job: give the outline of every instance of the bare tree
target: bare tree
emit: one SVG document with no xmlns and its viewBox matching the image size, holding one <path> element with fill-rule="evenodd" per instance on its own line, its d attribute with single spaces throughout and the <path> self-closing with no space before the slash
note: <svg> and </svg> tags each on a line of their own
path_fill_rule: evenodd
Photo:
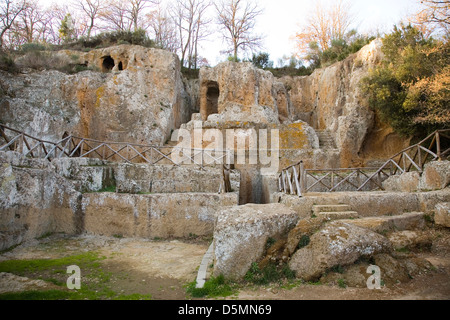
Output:
<svg viewBox="0 0 450 320">
<path fill-rule="evenodd" d="M 408 23 L 410 23 L 418 29 L 427 37 L 440 32 L 447 34 L 450 32 L 450 0 L 443 0 L 439 1 L 433 0 L 417 0 L 422 4 L 424 8 L 418 12 L 412 15 L 406 19 Z"/>
<path fill-rule="evenodd" d="M 129 31 L 133 30 L 136 31 L 140 28 L 146 29 L 147 28 L 144 24 L 147 12 L 152 4 L 156 5 L 159 4 L 160 0 L 109 0 L 104 11 L 103 11 L 100 18 L 109 25 L 109 29 L 123 31 Z"/>
<path fill-rule="evenodd" d="M 444 24 L 448 26 L 450 25 L 450 0 L 423 0 L 419 1 L 425 6 L 424 12 L 425 12 L 427 17 L 427 21 L 431 23 Z"/>
<path fill-rule="evenodd" d="M 21 13 L 28 8 L 29 4 L 26 0 L 1 0 L 0 11 L 0 49 L 4 44 L 4 37 L 7 31 L 11 29 L 14 23 Z"/>
<path fill-rule="evenodd" d="M 314 9 L 308 18 L 305 25 L 300 32 L 296 33 L 295 39 L 299 53 L 303 55 L 307 53 L 311 43 L 316 43 L 321 52 L 327 50 L 330 46 L 332 40 L 344 39 L 345 34 L 349 31 L 350 26 L 353 21 L 353 17 L 351 13 L 352 8 L 349 2 L 345 0 L 338 0 L 331 6 L 325 8 L 321 2 L 317 2 Z"/>
<path fill-rule="evenodd" d="M 119 0 L 110 0 L 107 4 L 107 8 L 102 12 L 101 17 L 102 20 L 107 23 L 108 29 L 118 31 L 130 31 L 132 26 L 127 16 L 127 6 L 125 1 Z"/>
<path fill-rule="evenodd" d="M 127 10 L 129 18 L 135 31 L 142 27 L 142 19 L 144 18 L 144 14 L 145 10 L 149 8 L 151 4 L 155 5 L 159 4 L 159 0 L 128 0 L 128 3 Z"/>
<path fill-rule="evenodd" d="M 177 35 L 179 42 L 179 47 L 181 58 L 181 64 L 186 65 L 189 69 L 193 68 L 197 68 L 198 52 L 198 43 L 208 35 L 210 34 L 210 31 L 205 28 L 212 20 L 204 17 L 206 16 L 206 11 L 210 5 L 210 2 L 203 0 L 176 0 L 174 5 L 170 9 L 171 15 L 177 30 Z"/>
<path fill-rule="evenodd" d="M 93 29 L 96 27 L 95 22 L 105 8 L 104 1 L 100 0 L 77 0 L 74 5 L 76 9 L 78 9 L 84 16 L 87 20 L 87 38 L 90 39 Z"/>
<path fill-rule="evenodd" d="M 198 48 L 199 42 L 206 38 L 212 34 L 212 30 L 207 28 L 212 22 L 212 19 L 208 18 L 205 18 L 207 9 L 211 6 L 211 2 L 199 1 L 197 7 L 197 15 L 195 18 L 194 28 L 195 32 L 194 33 L 193 44 L 190 48 L 194 49 L 190 51 L 191 60 L 193 60 L 194 65 L 194 69 L 197 69 L 197 65 L 200 59 L 198 52 Z"/>
<path fill-rule="evenodd" d="M 164 8 L 159 4 L 153 12 L 145 14 L 148 22 L 148 28 L 152 34 L 154 38 L 155 43 L 160 47 L 171 52 L 177 52 L 178 48 L 178 40 L 177 36 L 176 27 L 171 18 L 168 14 L 165 8 Z"/>
<path fill-rule="evenodd" d="M 238 61 L 238 51 L 241 49 L 245 51 L 260 48 L 262 44 L 263 37 L 254 33 L 257 17 L 261 15 L 263 11 L 259 9 L 257 4 L 255 3 L 242 0 L 222 0 L 218 3 L 215 3 L 218 24 L 221 26 L 222 34 L 224 38 L 231 48 L 225 52 L 232 53 L 235 61 Z"/>
<path fill-rule="evenodd" d="M 48 36 L 49 42 L 56 44 L 60 44 L 62 40 L 60 36 L 60 32 L 59 30 L 62 22 L 69 12 L 69 8 L 67 3 L 60 5 L 62 4 L 53 3 L 51 7 L 48 10 L 48 16 L 49 20 L 46 25 Z"/>
<path fill-rule="evenodd" d="M 343 0 L 334 1 L 334 2 L 330 9 L 329 20 L 330 18 L 330 27 L 331 39 L 343 39 L 349 30 L 354 18 L 352 14 L 352 6 L 350 2 Z"/>
</svg>

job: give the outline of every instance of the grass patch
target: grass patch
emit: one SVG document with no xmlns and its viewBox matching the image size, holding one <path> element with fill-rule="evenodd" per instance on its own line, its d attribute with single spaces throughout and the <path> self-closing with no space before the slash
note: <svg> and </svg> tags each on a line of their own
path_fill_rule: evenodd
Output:
<svg viewBox="0 0 450 320">
<path fill-rule="evenodd" d="M 71 298 L 71 292 L 67 291 L 58 290 L 38 291 L 32 290 L 34 291 L 28 291 L 16 293 L 10 293 L 0 294 L 0 300 L 67 300 Z"/>
<path fill-rule="evenodd" d="M 344 269 L 341 265 L 337 265 L 333 267 L 329 270 L 336 273 L 343 274 L 345 270 Z"/>
<path fill-rule="evenodd" d="M 408 248 L 404 247 L 402 248 L 396 248 L 395 251 L 402 253 L 410 253 L 410 250 Z"/>
<path fill-rule="evenodd" d="M 15 293 L 8 293 L 0 294 L 0 300 L 100 300 L 105 298 L 104 292 L 100 291 L 86 290 L 82 289 L 78 291 L 60 290 L 56 290 L 38 291 L 34 290 Z M 110 300 L 151 300 L 153 296 L 149 295 L 134 294 L 128 295 L 118 295 L 111 291 L 108 296 Z"/>
<path fill-rule="evenodd" d="M 250 283 L 258 285 L 266 285 L 272 283 L 281 281 L 282 279 L 286 279 L 291 280 L 295 278 L 295 272 L 290 269 L 287 265 L 280 266 L 270 263 L 265 267 L 261 270 L 257 263 L 252 263 L 252 264 L 249 270 L 245 275 L 244 280 Z"/>
<path fill-rule="evenodd" d="M 343 279 L 338 279 L 337 283 L 338 283 L 339 288 L 345 289 L 346 287 L 347 289 L 347 285 L 345 280 Z"/>
<path fill-rule="evenodd" d="M 14 58 L 12 57 L 8 54 L 0 50 L 0 69 L 9 73 L 17 73 L 19 70 L 17 66 L 14 61 Z"/>
<path fill-rule="evenodd" d="M 15 293 L 10 293 L 0 294 L 0 300 L 147 300 L 151 299 L 151 295 L 147 295 L 135 294 L 127 295 L 115 292 L 111 287 L 111 282 L 114 276 L 111 272 L 103 271 L 101 262 L 107 258 L 95 252 L 87 252 L 81 254 L 55 259 L 18 260 L 0 261 L 0 272 L 5 272 L 27 277 L 31 279 L 40 279 L 53 284 L 60 288 L 49 290 L 33 290 Z M 76 265 L 80 267 L 81 271 L 81 290 L 69 290 L 65 284 L 70 274 L 67 273 L 67 267 L 71 265 Z"/>
<path fill-rule="evenodd" d="M 196 288 L 196 281 L 189 283 L 186 290 L 189 295 L 194 298 L 201 298 L 206 297 L 210 298 L 223 297 L 227 297 L 233 295 L 235 291 L 229 282 L 225 280 L 224 276 L 221 275 L 217 277 L 213 277 L 206 282 L 203 288 Z"/>
<path fill-rule="evenodd" d="M 78 255 L 75 255 L 57 259 L 47 259 L 25 260 L 9 260 L 0 262 L 0 272 L 4 272 L 11 273 L 22 276 L 28 273 L 33 273 L 48 270 L 56 271 L 61 269 L 65 274 L 66 270 L 65 267 L 72 265 L 77 265 L 81 268 L 98 268 L 100 265 L 99 261 L 106 258 L 102 257 L 99 257 L 97 253 L 93 252 L 89 252 Z"/>
<path fill-rule="evenodd" d="M 110 186 L 106 187 L 96 192 L 101 193 L 115 193 L 116 191 L 116 186 Z"/>
</svg>

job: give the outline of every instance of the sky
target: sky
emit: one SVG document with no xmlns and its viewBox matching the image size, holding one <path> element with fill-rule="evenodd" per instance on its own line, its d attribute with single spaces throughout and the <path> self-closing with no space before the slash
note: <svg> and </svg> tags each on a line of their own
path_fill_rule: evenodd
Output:
<svg viewBox="0 0 450 320">
<path fill-rule="evenodd" d="M 308 15 L 318 2 L 314 0 L 255 0 L 260 7 L 264 9 L 264 13 L 259 18 L 256 26 L 258 34 L 263 34 L 265 37 L 263 47 L 258 51 L 270 53 L 270 60 L 274 61 L 276 67 L 280 58 L 292 56 L 295 52 L 292 38 L 305 22 Z M 383 32 L 389 32 L 395 24 L 408 15 L 418 11 L 420 7 L 418 0 L 349 0 L 352 4 L 352 12 L 355 17 L 355 24 L 351 27 L 358 30 L 359 33 L 364 33 L 380 31 Z M 205 41 L 200 44 L 201 49 L 200 54 L 205 57 L 212 66 L 227 59 L 226 55 L 220 54 L 226 47 L 220 34 L 216 32 L 209 41 Z M 62 0 L 39 0 L 40 3 L 47 4 L 53 2 L 59 2 Z M 326 6 L 327 3 L 331 3 L 336 0 L 320 0 Z M 211 29 L 218 29 L 217 25 L 212 25 Z M 164 3 L 172 0 L 163 0 Z M 212 7 L 210 13 L 214 13 Z"/>
<path fill-rule="evenodd" d="M 294 47 L 294 43 L 291 38 L 305 21 L 309 13 L 315 6 L 317 1 L 307 0 L 257 0 L 258 4 L 265 9 L 263 14 L 259 17 L 257 26 L 258 32 L 265 35 L 264 47 L 260 51 L 270 53 L 270 59 L 277 65 L 278 60 L 284 56 L 290 56 L 295 53 Z M 373 31 L 389 32 L 393 26 L 407 15 L 419 10 L 418 0 L 352 0 L 353 12 L 356 18 L 356 24 L 351 28 L 355 28 L 361 33 L 365 33 Z M 212 43 L 203 43 L 205 55 L 212 65 L 224 60 L 225 56 L 220 56 L 219 52 L 223 46 L 219 40 Z M 323 4 L 331 3 L 336 0 L 322 0 Z M 216 37 L 220 40 L 220 36 Z"/>
</svg>

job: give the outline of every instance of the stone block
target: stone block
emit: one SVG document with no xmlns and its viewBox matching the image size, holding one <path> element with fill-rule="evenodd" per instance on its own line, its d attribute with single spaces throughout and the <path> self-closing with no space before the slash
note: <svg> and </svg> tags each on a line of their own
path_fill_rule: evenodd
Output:
<svg viewBox="0 0 450 320">
<path fill-rule="evenodd" d="M 243 278 L 253 262 L 257 262 L 263 255 L 269 238 L 280 239 L 287 236 L 290 230 L 295 226 L 299 219 L 295 212 L 282 204 L 275 204 L 259 205 L 249 204 L 242 206 L 229 208 L 221 210 L 218 214 L 216 226 L 214 232 L 215 253 L 214 274 L 217 275 L 223 274 L 226 278 L 235 279 L 239 279 Z"/>
<path fill-rule="evenodd" d="M 436 205 L 434 219 L 436 224 L 446 227 L 450 227 L 450 202 L 446 202 L 444 203 L 440 203 Z"/>
</svg>

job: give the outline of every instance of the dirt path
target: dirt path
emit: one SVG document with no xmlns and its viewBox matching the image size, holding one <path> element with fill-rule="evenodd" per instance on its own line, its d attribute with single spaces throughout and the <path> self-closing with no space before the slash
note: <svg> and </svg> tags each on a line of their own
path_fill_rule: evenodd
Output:
<svg viewBox="0 0 450 320">
<path fill-rule="evenodd" d="M 94 251 L 106 257 L 101 263 L 102 270 L 114 275 L 110 281 L 111 287 L 117 292 L 125 294 L 151 294 L 153 300 L 175 300 L 186 299 L 186 284 L 195 280 L 201 260 L 209 245 L 207 241 L 154 241 L 138 239 L 122 239 L 90 236 L 72 237 L 61 235 L 53 235 L 45 239 L 29 242 L 0 255 L 0 261 L 10 260 L 53 259 Z M 381 300 L 406 299 L 450 299 L 450 255 L 427 252 L 419 254 L 433 264 L 434 270 L 416 277 L 409 282 L 389 288 L 384 287 L 380 290 L 371 290 L 364 288 L 350 288 L 342 289 L 337 286 L 323 285 L 298 284 L 289 289 L 274 285 L 266 287 L 241 287 L 238 294 L 227 299 L 252 300 Z M 44 283 L 37 278 L 22 278 L 0 273 L 0 293 L 10 291 L 20 291 L 34 289 L 44 290 L 55 288 L 52 283 Z"/>
<path fill-rule="evenodd" d="M 86 252 L 96 252 L 107 258 L 101 261 L 101 267 L 104 272 L 117 275 L 111 278 L 111 286 L 114 291 L 124 294 L 151 294 L 152 299 L 165 299 L 170 300 L 185 299 L 186 295 L 185 284 L 195 280 L 197 273 L 197 269 L 200 264 L 204 254 L 208 248 L 208 243 L 200 241 L 196 243 L 188 243 L 177 241 L 154 241 L 139 239 L 119 239 L 115 238 L 86 236 L 78 237 L 69 237 L 62 235 L 54 235 L 41 241 L 36 240 L 26 243 L 10 251 L 0 255 L 0 261 L 12 260 L 56 259 Z M 23 278 L 14 279 L 4 276 L 0 282 L 0 293 L 11 291 L 20 291 L 24 289 L 35 289 L 35 279 L 28 279 L 29 284 L 27 287 Z M 55 289 L 50 283 L 46 288 L 40 283 L 40 289 Z"/>
</svg>

